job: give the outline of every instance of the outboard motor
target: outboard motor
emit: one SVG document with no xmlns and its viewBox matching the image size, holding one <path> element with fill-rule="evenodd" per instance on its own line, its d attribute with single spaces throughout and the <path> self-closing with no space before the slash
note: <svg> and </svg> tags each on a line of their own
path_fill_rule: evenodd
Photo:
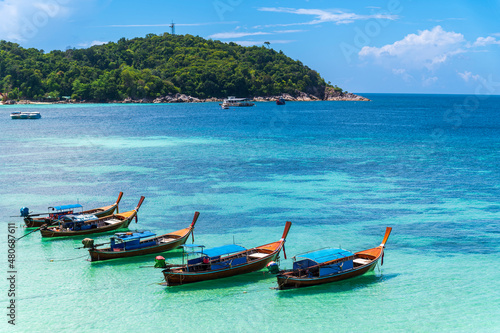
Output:
<svg viewBox="0 0 500 333">
<path fill-rule="evenodd" d="M 268 263 L 266 267 L 267 267 L 268 271 L 272 274 L 278 274 L 279 272 L 279 267 L 277 263 L 273 261 L 272 261 Z"/>
<path fill-rule="evenodd" d="M 94 246 L 94 240 L 90 238 L 86 238 L 82 240 L 82 244 L 85 245 L 82 247 L 87 248 L 93 248 Z"/>
<path fill-rule="evenodd" d="M 27 207 L 22 207 L 20 210 L 20 216 L 23 217 L 29 217 L 29 208 Z"/>
</svg>

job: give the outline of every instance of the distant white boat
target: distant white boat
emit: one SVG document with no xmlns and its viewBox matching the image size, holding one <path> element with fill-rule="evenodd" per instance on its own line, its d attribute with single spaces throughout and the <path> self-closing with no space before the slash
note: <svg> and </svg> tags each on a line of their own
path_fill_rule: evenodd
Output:
<svg viewBox="0 0 500 333">
<path fill-rule="evenodd" d="M 41 116 L 40 112 L 22 112 L 16 111 L 18 112 L 12 112 L 10 115 L 12 120 L 13 119 L 40 119 L 41 117 Z"/>
<path fill-rule="evenodd" d="M 237 98 L 233 96 L 229 96 L 228 98 L 224 100 L 222 104 L 219 104 L 223 107 L 221 108 L 236 107 L 245 107 L 254 106 L 255 104 L 251 102 L 250 102 L 248 98 Z"/>
</svg>

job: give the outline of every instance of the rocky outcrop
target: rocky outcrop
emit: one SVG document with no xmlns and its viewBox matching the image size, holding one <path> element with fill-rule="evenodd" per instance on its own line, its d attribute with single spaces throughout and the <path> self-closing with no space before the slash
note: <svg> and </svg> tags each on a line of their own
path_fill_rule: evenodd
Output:
<svg viewBox="0 0 500 333">
<path fill-rule="evenodd" d="M 308 94 L 297 90 L 295 94 L 295 96 L 289 95 L 291 94 L 285 93 L 280 95 L 264 97 L 255 97 L 254 96 L 253 101 L 259 102 L 263 102 L 276 101 L 276 100 L 281 98 L 285 100 L 286 101 L 316 101 L 321 100 L 321 99 L 314 95 Z"/>
<path fill-rule="evenodd" d="M 197 103 L 205 101 L 195 97 L 190 96 L 183 94 L 178 93 L 174 95 L 170 94 L 165 96 L 159 97 L 154 100 L 153 99 L 153 103 Z"/>
<path fill-rule="evenodd" d="M 259 96 L 252 98 L 253 101 L 258 102 L 275 102 L 277 99 L 282 98 L 286 101 L 318 101 L 322 100 L 331 101 L 370 101 L 367 98 L 351 93 L 344 92 L 340 89 L 336 88 L 326 87 L 323 93 L 313 94 L 307 93 L 297 90 L 292 94 L 284 93 L 280 95 L 263 97 Z M 119 101 L 109 101 L 112 103 L 189 103 L 212 102 L 220 102 L 224 99 L 213 97 L 205 99 L 202 99 L 178 93 L 176 94 L 171 94 L 154 99 L 154 100 L 145 98 L 141 99 L 133 99 L 129 97 Z M 16 101 L 12 100 L 8 100 L 2 104 L 35 104 L 40 102 L 36 102 L 25 100 Z M 52 103 L 92 103 L 97 101 L 89 101 L 64 100 Z"/>
<path fill-rule="evenodd" d="M 311 94 L 308 94 L 304 92 L 296 90 L 295 93 L 295 100 L 298 101 L 316 101 L 321 100 L 320 98 L 315 95 Z"/>
<path fill-rule="evenodd" d="M 344 92 L 340 89 L 330 88 L 332 87 L 326 87 L 325 90 L 324 99 L 322 100 L 331 101 L 370 101 L 369 99 L 352 93 Z"/>
<path fill-rule="evenodd" d="M 286 101 L 318 101 L 322 100 L 331 101 L 369 101 L 369 99 L 352 93 L 344 92 L 340 89 L 330 88 L 332 87 L 326 87 L 323 92 L 318 91 L 313 94 L 304 92 L 297 90 L 293 93 L 293 95 L 286 93 L 279 95 L 267 97 L 254 97 L 253 100 L 259 102 L 275 101 L 280 98 L 282 98 Z"/>
</svg>

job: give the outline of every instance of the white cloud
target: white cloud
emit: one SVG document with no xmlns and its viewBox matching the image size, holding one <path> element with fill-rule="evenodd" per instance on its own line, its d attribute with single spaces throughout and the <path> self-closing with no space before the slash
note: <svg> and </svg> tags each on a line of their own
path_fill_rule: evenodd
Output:
<svg viewBox="0 0 500 333">
<path fill-rule="evenodd" d="M 414 80 L 414 77 L 407 72 L 406 69 L 398 68 L 394 68 L 393 70 L 392 68 L 392 73 L 398 76 L 401 76 L 402 78 L 405 82 L 409 82 Z"/>
<path fill-rule="evenodd" d="M 294 33 L 301 32 L 304 30 L 276 30 L 278 31 L 266 32 L 261 31 L 255 32 L 226 32 L 213 34 L 209 36 L 207 37 L 209 38 L 224 39 L 231 39 L 244 37 L 251 36 L 266 35 L 277 34 Z"/>
<path fill-rule="evenodd" d="M 267 32 L 224 32 L 222 33 L 218 33 L 208 36 L 208 38 L 225 39 L 238 38 L 250 36 L 261 35 L 267 35 L 271 33 Z"/>
<path fill-rule="evenodd" d="M 386 45 L 379 48 L 366 46 L 361 49 L 358 55 L 362 58 L 372 57 L 378 61 L 393 65 L 395 62 L 404 65 L 405 68 L 426 68 L 431 70 L 443 63 L 450 57 L 457 54 L 465 52 L 465 40 L 463 35 L 459 33 L 444 31 L 441 26 L 437 26 L 430 30 L 419 31 L 418 34 L 409 34 L 402 39 L 391 44 Z"/>
<path fill-rule="evenodd" d="M 475 75 L 473 74 L 469 71 L 465 71 L 462 73 L 458 72 L 457 74 L 466 82 L 470 82 L 468 81 L 471 80 L 471 79 L 475 81 L 479 80 L 482 77 L 479 75 Z"/>
<path fill-rule="evenodd" d="M 455 55 L 472 51 L 475 48 L 491 45 L 500 45 L 500 40 L 492 36 L 483 37 L 479 37 L 472 43 L 467 41 L 462 34 L 451 31 L 446 31 L 439 25 L 429 30 L 420 31 L 416 34 L 408 34 L 404 38 L 393 43 L 385 45 L 381 47 L 365 46 L 359 51 L 358 56 L 362 59 L 370 59 L 379 64 L 391 68 L 395 66 L 409 70 L 418 70 L 425 69 L 433 71 L 446 62 Z M 393 74 L 400 75 L 406 80 L 408 77 L 397 71 L 393 70 Z M 461 75 L 462 78 L 467 81 L 470 77 Z M 432 83 L 430 79 L 426 79 L 426 83 Z"/>
<path fill-rule="evenodd" d="M 315 16 L 315 18 L 311 21 L 299 23 L 281 24 L 267 25 L 270 26 L 287 26 L 307 24 L 318 24 L 328 22 L 332 22 L 336 24 L 344 24 L 351 23 L 358 20 L 379 19 L 395 20 L 399 17 L 396 15 L 379 14 L 365 15 L 361 15 L 340 10 L 330 10 L 330 11 L 319 9 L 301 9 L 278 7 L 263 7 L 258 9 L 260 11 L 284 13 L 302 15 Z"/>
<path fill-rule="evenodd" d="M 486 37 L 478 37 L 474 43 L 473 42 L 472 47 L 478 47 L 490 45 L 494 44 L 499 45 L 500 45 L 500 40 L 498 40 L 494 37 L 490 36 Z"/>
<path fill-rule="evenodd" d="M 293 33 L 302 32 L 306 30 L 300 30 L 296 29 L 298 30 L 278 30 L 273 32 L 276 33 Z"/>
<path fill-rule="evenodd" d="M 382 66 L 391 70 L 393 75 L 400 77 L 406 82 L 415 81 L 415 78 L 421 77 L 421 84 L 425 87 L 433 86 L 440 79 L 435 75 L 428 75 L 435 73 L 438 68 L 444 64 L 450 59 L 459 54 L 476 51 L 475 49 L 484 47 L 490 45 L 500 45 L 500 40 L 496 38 L 497 34 L 492 34 L 486 37 L 479 37 L 473 42 L 467 41 L 462 34 L 451 31 L 446 31 L 439 25 L 429 30 L 418 31 L 416 34 L 409 34 L 400 40 L 394 42 L 380 47 L 366 46 L 361 49 L 358 54 L 360 59 L 370 60 L 374 63 Z M 465 82 L 482 80 L 480 75 L 475 75 L 468 71 L 456 73 Z"/>
<path fill-rule="evenodd" d="M 438 79 L 439 78 L 435 76 L 429 77 L 422 76 L 422 84 L 425 88 L 426 87 L 433 85 Z"/>
<path fill-rule="evenodd" d="M 76 2 L 81 0 L 47 0 L 43 1 L 39 0 L 4 0 L 0 2 L 0 39 L 4 39 L 16 42 L 22 42 L 34 38 L 38 33 L 42 29 L 53 21 L 69 15 L 71 3 Z"/>
</svg>

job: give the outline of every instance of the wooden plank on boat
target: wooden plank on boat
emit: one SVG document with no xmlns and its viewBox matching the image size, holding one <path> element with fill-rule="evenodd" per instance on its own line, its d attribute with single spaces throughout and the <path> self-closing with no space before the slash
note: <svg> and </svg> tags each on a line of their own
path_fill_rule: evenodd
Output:
<svg viewBox="0 0 500 333">
<path fill-rule="evenodd" d="M 370 263 L 371 262 L 373 261 L 371 260 L 370 260 L 359 258 L 357 258 L 353 260 L 353 263 L 361 265 L 365 265 Z"/>
<path fill-rule="evenodd" d="M 247 255 L 251 258 L 258 259 L 263 258 L 267 256 L 268 256 L 268 254 L 260 253 L 254 253 Z"/>
<path fill-rule="evenodd" d="M 160 243 L 168 243 L 173 241 L 177 239 L 174 238 L 164 238 L 160 240 Z"/>
<path fill-rule="evenodd" d="M 124 221 L 117 219 L 112 219 L 105 221 L 106 223 L 111 225 L 112 224 L 121 223 Z"/>
</svg>

